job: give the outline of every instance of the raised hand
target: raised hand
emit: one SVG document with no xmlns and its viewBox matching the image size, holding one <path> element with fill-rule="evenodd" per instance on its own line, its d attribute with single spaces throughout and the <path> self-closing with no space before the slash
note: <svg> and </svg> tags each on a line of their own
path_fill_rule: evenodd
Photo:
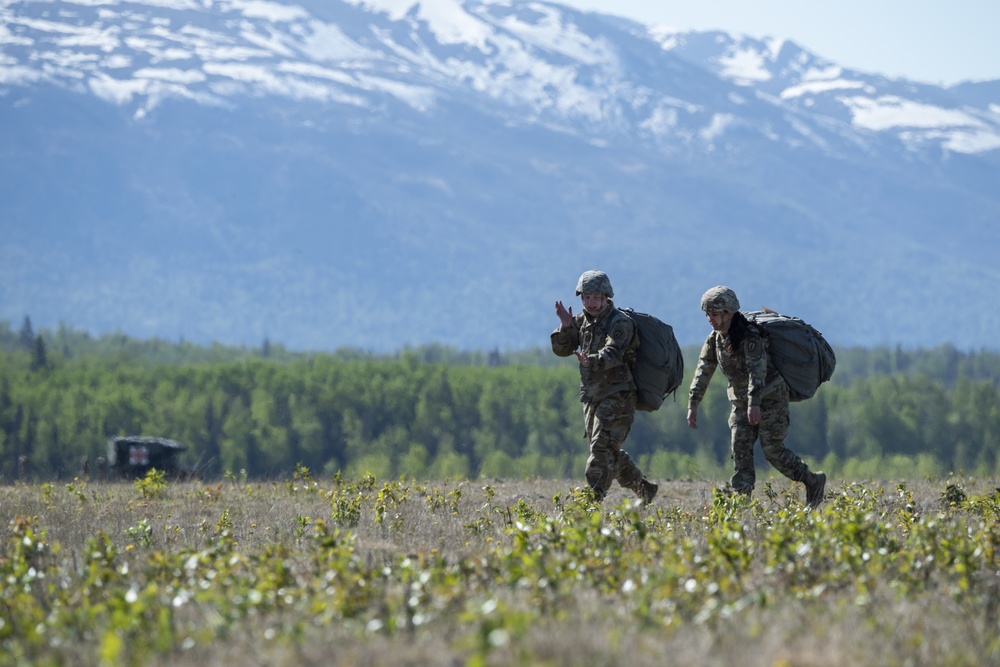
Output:
<svg viewBox="0 0 1000 667">
<path fill-rule="evenodd" d="M 573 321 L 573 317 L 572 306 L 567 310 L 561 301 L 557 300 L 555 303 L 555 311 L 563 327 L 568 327 L 572 325 Z"/>
</svg>

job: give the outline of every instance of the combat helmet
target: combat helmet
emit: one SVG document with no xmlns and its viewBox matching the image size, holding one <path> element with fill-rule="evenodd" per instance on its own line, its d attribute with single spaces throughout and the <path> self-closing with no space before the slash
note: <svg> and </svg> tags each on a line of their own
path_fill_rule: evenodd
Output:
<svg viewBox="0 0 1000 667">
<path fill-rule="evenodd" d="M 701 299 L 701 309 L 706 312 L 717 311 L 727 311 L 733 313 L 739 311 L 740 305 L 737 297 L 735 293 L 731 288 L 721 285 L 709 289 L 703 295 Z"/>
<path fill-rule="evenodd" d="M 603 294 L 610 298 L 614 296 L 613 289 L 611 285 L 609 277 L 602 271 L 596 270 L 587 270 L 580 276 L 575 293 L 577 297 L 583 294 Z"/>
</svg>

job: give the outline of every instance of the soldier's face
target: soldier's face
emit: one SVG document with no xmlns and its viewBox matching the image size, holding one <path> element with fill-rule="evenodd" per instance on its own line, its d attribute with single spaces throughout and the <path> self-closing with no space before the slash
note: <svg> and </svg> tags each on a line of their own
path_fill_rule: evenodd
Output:
<svg viewBox="0 0 1000 667">
<path fill-rule="evenodd" d="M 607 304 L 608 298 L 603 294 L 583 294 L 581 296 L 582 304 L 586 312 L 593 316 L 600 314 Z"/>
<path fill-rule="evenodd" d="M 706 316 L 713 330 L 723 333 L 727 333 L 732 320 L 733 314 L 728 311 L 707 311 Z"/>
</svg>

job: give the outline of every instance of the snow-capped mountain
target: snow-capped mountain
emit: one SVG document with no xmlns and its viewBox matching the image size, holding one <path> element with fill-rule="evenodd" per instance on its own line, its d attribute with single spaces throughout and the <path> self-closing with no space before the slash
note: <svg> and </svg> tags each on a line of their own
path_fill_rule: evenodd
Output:
<svg viewBox="0 0 1000 667">
<path fill-rule="evenodd" d="M 487 109 L 509 122 L 537 122 L 595 135 L 612 132 L 670 143 L 678 140 L 709 141 L 736 124 L 775 140 L 814 142 L 829 132 L 861 145 L 870 134 L 894 136 L 911 148 L 934 142 L 954 152 L 975 153 L 1000 149 L 1000 101 L 973 102 L 946 89 L 847 71 L 788 42 L 733 37 L 721 32 L 679 33 L 582 15 L 549 3 L 380 0 L 283 4 L 264 0 L 117 2 L 87 0 L 14 2 L 0 4 L 3 83 L 8 86 L 51 84 L 95 96 L 127 110 L 138 121 L 169 99 L 233 108 L 246 98 L 263 97 L 341 105 L 376 112 L 393 101 L 425 114 L 448 100 Z M 767 128 L 757 125 L 761 115 L 772 121 Z M 705 68 L 722 81 L 704 77 Z"/>
<path fill-rule="evenodd" d="M 254 344 L 266 337 L 298 347 L 355 346 L 380 349 L 430 342 L 477 348 L 542 346 L 552 325 L 551 300 L 570 297 L 576 276 L 587 267 L 608 269 L 624 302 L 662 314 L 688 343 L 704 334 L 696 303 L 702 290 L 721 281 L 770 306 L 808 316 L 838 344 L 990 345 L 1000 316 L 987 313 L 956 331 L 950 321 L 927 316 L 932 308 L 975 308 L 1000 277 L 992 259 L 1000 245 L 1000 82 L 967 83 L 945 88 L 846 70 L 791 43 L 711 32 L 675 32 L 532 0 L 148 0 L 0 0 L 0 318 L 16 322 L 29 313 L 38 326 L 60 321 L 94 330 Z"/>
<path fill-rule="evenodd" d="M 702 63 L 719 76 L 752 90 L 754 94 L 776 98 L 784 108 L 820 122 L 844 123 L 859 131 L 897 139 L 909 149 L 918 150 L 931 146 L 940 146 L 943 150 L 962 153 L 980 153 L 1000 150 L 1000 98 L 996 82 L 968 83 L 950 88 L 897 80 L 845 69 L 806 51 L 791 41 L 738 38 L 719 32 L 684 34 L 658 31 L 651 31 L 664 48 L 694 62 Z"/>
</svg>

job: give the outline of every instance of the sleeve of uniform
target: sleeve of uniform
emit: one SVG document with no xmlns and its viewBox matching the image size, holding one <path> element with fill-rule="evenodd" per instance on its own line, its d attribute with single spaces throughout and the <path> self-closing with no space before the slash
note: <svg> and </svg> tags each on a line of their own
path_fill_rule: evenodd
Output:
<svg viewBox="0 0 1000 667">
<path fill-rule="evenodd" d="M 748 385 L 748 399 L 750 405 L 760 405 L 765 390 L 768 365 L 767 351 L 765 340 L 755 331 L 750 330 L 747 334 L 744 341 L 744 349 L 749 380 Z"/>
<path fill-rule="evenodd" d="M 633 323 L 627 316 L 616 316 L 612 322 L 603 346 L 597 353 L 589 355 L 591 369 L 597 371 L 606 370 L 625 363 L 625 353 L 632 341 L 635 332 Z"/>
<path fill-rule="evenodd" d="M 689 391 L 688 409 L 696 409 L 704 397 L 712 377 L 718 365 L 715 340 L 715 331 L 708 336 L 701 349 L 698 361 Z"/>
<path fill-rule="evenodd" d="M 575 316 L 572 324 L 568 327 L 559 326 L 550 336 L 552 350 L 557 356 L 564 357 L 570 356 L 580 346 L 580 332 Z"/>
</svg>

